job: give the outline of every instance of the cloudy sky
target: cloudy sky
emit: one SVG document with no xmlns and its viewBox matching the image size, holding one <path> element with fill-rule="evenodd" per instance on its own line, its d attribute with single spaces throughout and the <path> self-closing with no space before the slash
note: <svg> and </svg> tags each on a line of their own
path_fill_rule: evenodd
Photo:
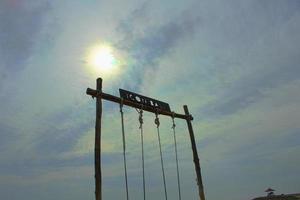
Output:
<svg viewBox="0 0 300 200">
<path fill-rule="evenodd" d="M 266 188 L 272 187 L 278 194 L 300 192 L 299 167 L 300 135 L 300 0 L 249 0 L 245 1 L 231 0 L 224 1 L 216 0 L 168 0 L 162 1 L 122 0 L 78 0 L 54 1 L 46 0 L 0 0 L 0 198 L 13 200 L 94 199 L 94 168 L 93 164 L 95 101 L 84 93 L 87 87 L 95 88 L 96 77 L 103 77 L 103 90 L 107 93 L 118 95 L 118 89 L 123 88 L 168 102 L 174 112 L 183 113 L 182 105 L 187 104 L 194 118 L 193 124 L 201 163 L 205 193 L 208 200 L 220 199 L 229 200 L 249 199 L 263 195 Z M 104 101 L 102 149 L 103 173 L 103 199 L 125 199 L 120 118 L 118 105 Z M 132 199 L 142 199 L 141 159 L 138 117 L 135 109 L 124 108 L 129 170 L 129 194 Z M 156 133 L 153 114 L 145 113 L 146 196 L 150 199 L 163 199 L 163 190 Z M 192 156 L 186 123 L 176 119 L 182 194 L 182 199 L 197 199 L 197 190 Z M 177 199 L 176 168 L 170 117 L 161 116 L 161 133 L 166 172 L 168 194 L 170 199 Z M 88 51 L 97 44 L 110 45 L 116 63 L 110 71 L 93 70 L 88 61 Z"/>
</svg>

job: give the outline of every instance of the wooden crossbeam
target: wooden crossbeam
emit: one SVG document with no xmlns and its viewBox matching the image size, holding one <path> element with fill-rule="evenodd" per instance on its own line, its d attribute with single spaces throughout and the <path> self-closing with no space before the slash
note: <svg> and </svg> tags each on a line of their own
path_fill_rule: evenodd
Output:
<svg viewBox="0 0 300 200">
<path fill-rule="evenodd" d="M 158 109 L 156 109 L 150 106 L 140 104 L 135 102 L 129 101 L 124 99 L 123 101 L 123 105 L 125 105 L 136 108 L 141 109 L 141 108 L 146 111 L 159 114 L 168 116 L 172 117 L 177 118 L 188 120 L 193 120 L 193 119 L 192 115 L 179 114 L 174 112 L 170 112 Z M 87 88 L 86 93 L 87 94 L 93 97 L 99 97 L 102 99 L 114 102 L 120 104 L 122 101 L 120 97 L 118 97 L 105 93 L 102 92 L 98 90 L 90 89 L 92 88 Z"/>
</svg>

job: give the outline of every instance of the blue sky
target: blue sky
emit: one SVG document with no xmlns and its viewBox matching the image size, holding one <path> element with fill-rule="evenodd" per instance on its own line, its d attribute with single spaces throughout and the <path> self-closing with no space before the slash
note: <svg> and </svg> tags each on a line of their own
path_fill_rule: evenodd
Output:
<svg viewBox="0 0 300 200">
<path fill-rule="evenodd" d="M 300 192 L 299 169 L 300 139 L 299 135 L 300 103 L 300 2 L 296 0 L 257 0 L 239 1 L 235 0 L 137 1 L 105 1 L 87 0 L 83 1 L 11 0 L 1 0 L 0 6 L 0 199 L 73 199 L 94 199 L 94 171 L 93 160 L 95 101 L 84 94 L 87 87 L 95 88 L 96 77 L 103 77 L 103 91 L 117 96 L 119 87 L 171 103 L 172 110 L 183 114 L 182 105 L 187 104 L 194 117 L 193 123 L 202 170 L 204 186 L 207 199 L 221 199 L 230 200 L 249 199 L 262 195 L 265 188 L 272 187 L 280 193 Z M 118 105 L 104 101 L 103 120 L 103 196 L 107 199 L 121 199 L 125 195 L 122 159 L 121 129 Z M 137 113 L 133 109 L 125 108 L 126 133 L 128 156 L 130 197 L 137 199 L 142 197 L 140 149 Z M 163 197 L 163 192 L 156 134 L 153 114 L 147 113 L 145 117 L 146 180 L 148 196 L 158 200 Z M 183 199 L 197 199 L 197 191 L 189 139 L 185 122 L 176 119 Z M 116 74 L 92 73 L 84 58 L 90 47 L 100 42 L 110 44 L 120 61 Z M 161 116 L 161 130 L 163 150 L 167 171 L 166 175 L 169 197 L 176 200 L 176 176 L 170 118 Z"/>
</svg>

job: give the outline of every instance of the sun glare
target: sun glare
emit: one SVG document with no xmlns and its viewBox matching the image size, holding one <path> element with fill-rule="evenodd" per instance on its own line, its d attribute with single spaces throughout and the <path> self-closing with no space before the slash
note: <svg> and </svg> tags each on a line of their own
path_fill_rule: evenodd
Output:
<svg viewBox="0 0 300 200">
<path fill-rule="evenodd" d="M 92 66 L 94 69 L 95 70 L 99 72 L 109 72 L 113 70 L 116 65 L 116 59 L 113 53 L 113 48 L 108 45 L 96 45 L 90 49 L 87 60 L 89 66 Z"/>
</svg>

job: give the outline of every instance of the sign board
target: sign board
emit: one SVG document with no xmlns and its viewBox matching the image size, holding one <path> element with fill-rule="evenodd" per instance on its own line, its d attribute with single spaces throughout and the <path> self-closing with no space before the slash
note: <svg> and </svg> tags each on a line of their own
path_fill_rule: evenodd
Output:
<svg viewBox="0 0 300 200">
<path fill-rule="evenodd" d="M 163 110 L 166 111 L 171 112 L 170 109 L 169 104 L 164 102 L 163 102 L 138 94 L 126 90 L 120 89 L 119 88 L 120 96 L 120 97 L 126 100 L 137 103 L 147 106 L 152 107 L 155 109 Z"/>
</svg>

